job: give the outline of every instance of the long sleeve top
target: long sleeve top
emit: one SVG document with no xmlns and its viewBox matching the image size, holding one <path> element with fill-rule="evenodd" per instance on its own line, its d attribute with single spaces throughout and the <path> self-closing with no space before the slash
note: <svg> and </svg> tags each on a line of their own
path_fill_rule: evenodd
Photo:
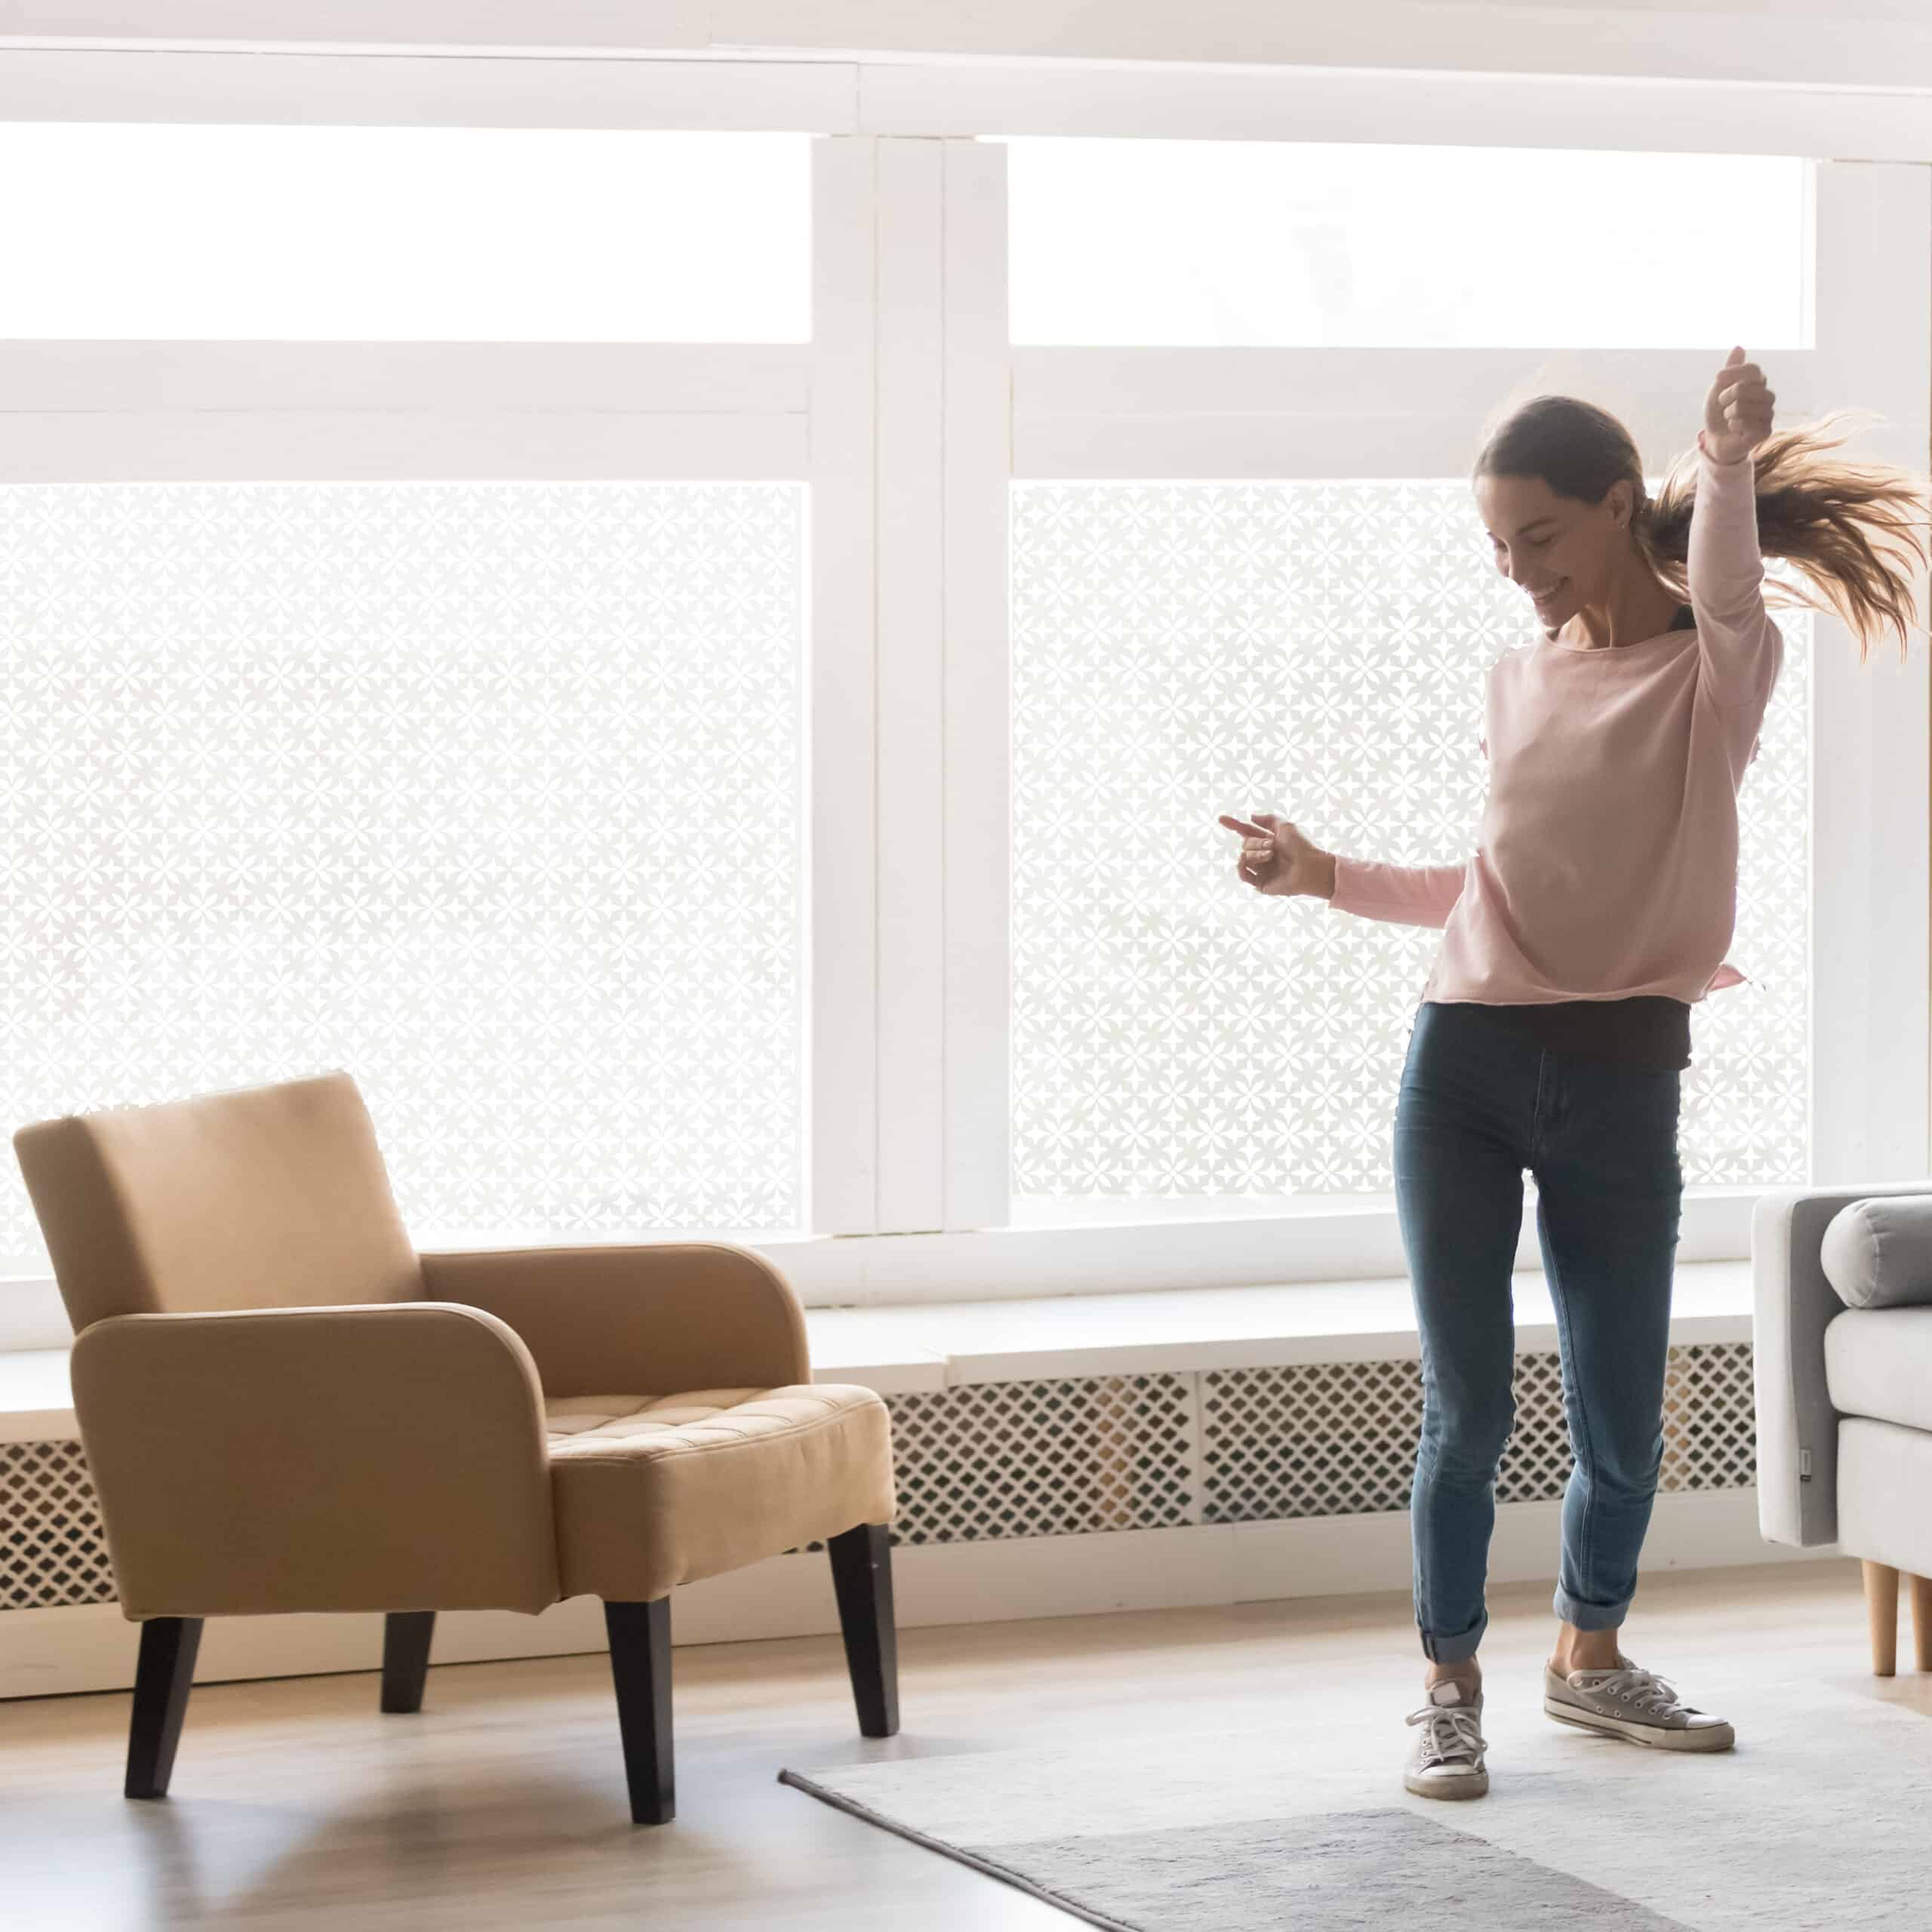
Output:
<svg viewBox="0 0 1932 1932">
<path fill-rule="evenodd" d="M 1486 672 L 1481 738 L 1491 777 L 1475 854 L 1463 863 L 1412 867 L 1337 857 L 1331 911 L 1444 929 L 1423 999 L 1504 1004 L 1662 995 L 1692 1003 L 1747 977 L 1724 958 L 1734 932 L 1738 851 L 1737 794 L 1783 661 L 1783 639 L 1763 604 L 1752 461 L 1718 462 L 1701 435 L 1687 566 L 1693 626 L 1619 647 L 1581 647 L 1546 635 L 1504 653 Z"/>
</svg>

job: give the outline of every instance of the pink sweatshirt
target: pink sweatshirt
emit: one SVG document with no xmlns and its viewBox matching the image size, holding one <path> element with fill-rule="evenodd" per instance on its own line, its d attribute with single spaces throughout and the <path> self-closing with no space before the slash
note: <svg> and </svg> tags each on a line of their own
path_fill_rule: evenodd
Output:
<svg viewBox="0 0 1932 1932">
<path fill-rule="evenodd" d="M 1611 648 L 1571 645 L 1543 635 L 1497 659 L 1485 675 L 1484 751 L 1491 777 L 1475 854 L 1466 863 L 1410 867 L 1337 857 L 1331 910 L 1444 930 L 1422 998 L 1495 1004 L 1663 995 L 1691 1002 L 1746 978 L 1724 958 L 1734 931 L 1738 849 L 1737 793 L 1783 661 L 1783 639 L 1763 603 L 1752 460 L 1718 463 L 1701 435 L 1687 573 L 1695 626 Z"/>
</svg>

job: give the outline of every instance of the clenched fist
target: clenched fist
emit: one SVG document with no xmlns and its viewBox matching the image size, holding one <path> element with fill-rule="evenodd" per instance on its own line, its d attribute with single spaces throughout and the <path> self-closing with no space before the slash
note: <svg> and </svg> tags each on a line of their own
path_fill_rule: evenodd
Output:
<svg viewBox="0 0 1932 1932">
<path fill-rule="evenodd" d="M 1244 835 L 1237 875 L 1261 892 L 1269 896 L 1309 895 L 1329 898 L 1334 888 L 1334 856 L 1307 841 L 1294 824 L 1270 813 L 1256 813 L 1250 822 L 1226 814 L 1220 816 L 1219 823 Z"/>
<path fill-rule="evenodd" d="M 1725 463 L 1741 461 L 1771 433 L 1775 393 L 1767 388 L 1762 371 L 1755 363 L 1746 360 L 1743 346 L 1736 346 L 1714 380 L 1706 399 L 1704 428 L 1700 440 L 1715 460 Z"/>
</svg>

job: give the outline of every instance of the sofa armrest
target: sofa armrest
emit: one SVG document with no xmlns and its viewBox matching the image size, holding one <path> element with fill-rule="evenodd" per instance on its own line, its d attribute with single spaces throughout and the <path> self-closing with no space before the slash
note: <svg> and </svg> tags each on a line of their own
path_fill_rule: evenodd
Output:
<svg viewBox="0 0 1932 1932">
<path fill-rule="evenodd" d="M 808 1383 L 811 1377 L 802 1304 L 781 1271 L 753 1249 L 722 1241 L 668 1242 L 427 1253 L 420 1255 L 426 1294 L 489 1310 L 518 1333 L 536 1359 L 548 1395 L 657 1394 L 722 1387 L 772 1387 Z"/>
<path fill-rule="evenodd" d="M 1760 1531 L 1765 1540 L 1802 1548 L 1837 1541 L 1837 1414 L 1828 1391 L 1823 1340 L 1825 1328 L 1844 1308 L 1820 1263 L 1824 1229 L 1841 1208 L 1858 1199 L 1929 1191 L 1927 1180 L 1775 1190 L 1761 1195 L 1754 1208 L 1752 1241 L 1754 1313 L 1753 1347 Z"/>
<path fill-rule="evenodd" d="M 506 1608 L 534 1612 L 558 1599 L 555 1546 L 541 1392 L 529 1354 L 506 1324 L 474 1309 L 424 1303 L 380 1303 L 117 1316 L 89 1325 L 75 1343 L 72 1369 L 76 1415 L 102 1509 L 122 1610 L 131 1618 L 306 1611 Z"/>
</svg>

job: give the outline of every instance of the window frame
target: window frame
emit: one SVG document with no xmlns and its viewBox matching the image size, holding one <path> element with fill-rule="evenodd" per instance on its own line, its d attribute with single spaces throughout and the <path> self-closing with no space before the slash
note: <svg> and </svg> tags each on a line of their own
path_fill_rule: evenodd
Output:
<svg viewBox="0 0 1932 1932">
<path fill-rule="evenodd" d="M 1281 466 L 1283 414 L 1294 417 L 1304 462 L 1349 460 L 1354 474 L 1460 473 L 1475 423 L 1534 351 L 1011 349 L 1005 339 L 1004 169 L 998 134 L 1046 132 L 1447 141 L 1872 155 L 1818 165 L 1817 347 L 1779 355 L 1780 405 L 1858 393 L 1890 419 L 1859 446 L 1923 468 L 1927 462 L 1932 135 L 1911 103 L 1802 89 L 1466 75 L 1169 75 L 1158 90 L 1117 70 L 952 67 L 940 63 L 572 58 L 0 49 L 0 116 L 72 119 L 364 120 L 439 125 L 783 128 L 814 133 L 814 338 L 808 345 L 0 343 L 0 477 L 17 481 L 220 475 L 398 476 L 565 476 L 795 478 L 811 485 L 807 1109 L 808 1233 L 735 1235 L 782 1262 L 814 1304 L 1367 1277 L 1404 1272 L 1392 1204 L 1375 1198 L 1132 1218 L 1078 1226 L 1011 1226 L 1008 1103 L 1011 654 L 1006 603 L 1007 490 L 1016 476 L 1336 474 Z M 1820 618 L 1814 703 L 1813 849 L 1859 857 L 1813 878 L 1814 1180 L 1915 1177 L 1928 1171 L 1927 688 L 1924 660 L 1860 669 L 1841 631 Z M 1652 365 L 1655 401 L 1631 425 L 1659 447 L 1681 445 L 1685 380 L 1710 359 L 1688 352 L 1562 352 L 1586 377 L 1592 358 Z M 1752 1189 L 1687 1195 L 1682 1259 L 1748 1255 Z M 1360 406 L 1311 417 L 1295 405 L 1314 392 L 1454 398 L 1414 433 Z"/>
</svg>

